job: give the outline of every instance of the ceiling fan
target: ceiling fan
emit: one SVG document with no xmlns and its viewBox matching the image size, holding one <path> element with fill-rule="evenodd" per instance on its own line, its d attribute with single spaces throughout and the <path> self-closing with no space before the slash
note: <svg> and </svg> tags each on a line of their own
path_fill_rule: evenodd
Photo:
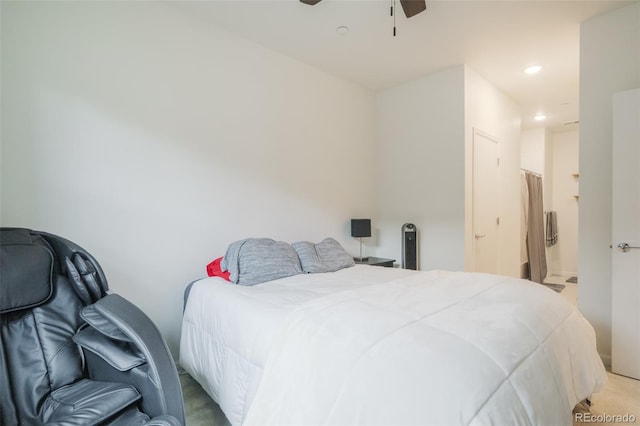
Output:
<svg viewBox="0 0 640 426">
<path fill-rule="evenodd" d="M 418 14 L 426 9 L 426 0 L 400 0 L 402 7 L 407 18 L 410 18 Z M 320 2 L 322 0 L 299 0 L 303 3 L 309 5 L 314 5 Z"/>
</svg>

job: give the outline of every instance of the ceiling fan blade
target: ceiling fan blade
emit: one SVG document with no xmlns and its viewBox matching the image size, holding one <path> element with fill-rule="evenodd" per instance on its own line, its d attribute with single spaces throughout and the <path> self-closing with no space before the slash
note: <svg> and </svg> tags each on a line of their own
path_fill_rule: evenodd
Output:
<svg viewBox="0 0 640 426">
<path fill-rule="evenodd" d="M 322 0 L 300 0 L 300 2 L 301 2 L 308 5 L 313 5 L 317 4 L 317 3 Z"/>
<path fill-rule="evenodd" d="M 418 14 L 426 9 L 426 0 L 400 0 L 402 7 L 407 18 L 411 17 Z"/>
</svg>

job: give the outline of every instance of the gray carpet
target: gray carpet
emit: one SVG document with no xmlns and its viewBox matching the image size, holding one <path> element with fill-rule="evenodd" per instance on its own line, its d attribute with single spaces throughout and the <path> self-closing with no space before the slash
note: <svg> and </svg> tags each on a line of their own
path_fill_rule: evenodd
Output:
<svg viewBox="0 0 640 426">
<path fill-rule="evenodd" d="M 186 422 L 186 426 L 226 426 L 231 425 L 216 402 L 212 400 L 197 382 L 188 374 L 180 369 L 180 378 L 185 404 Z"/>
<path fill-rule="evenodd" d="M 544 285 L 559 293 L 565 288 L 565 285 L 561 284 L 553 284 L 543 283 L 543 285 Z"/>
</svg>

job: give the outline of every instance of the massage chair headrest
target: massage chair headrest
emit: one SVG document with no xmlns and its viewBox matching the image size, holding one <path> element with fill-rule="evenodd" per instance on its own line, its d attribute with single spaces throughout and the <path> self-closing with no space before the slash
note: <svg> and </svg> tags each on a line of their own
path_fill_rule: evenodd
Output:
<svg viewBox="0 0 640 426">
<path fill-rule="evenodd" d="M 53 292 L 53 285 L 52 280 L 54 260 L 53 252 L 42 236 L 35 235 L 24 229 L 1 229 L 0 234 L 0 314 L 34 307 L 44 303 L 50 298 Z"/>
</svg>

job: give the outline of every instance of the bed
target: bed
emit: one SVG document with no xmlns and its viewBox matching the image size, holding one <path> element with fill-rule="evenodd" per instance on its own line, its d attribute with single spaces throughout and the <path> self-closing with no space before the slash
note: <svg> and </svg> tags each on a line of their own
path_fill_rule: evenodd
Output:
<svg viewBox="0 0 640 426">
<path fill-rule="evenodd" d="M 607 376 L 596 350 L 594 330 L 578 311 L 550 288 L 524 280 L 488 274 L 439 271 L 415 271 L 364 265 L 356 265 L 325 273 L 300 273 L 251 286 L 235 285 L 217 276 L 198 280 L 188 287 L 180 343 L 180 364 L 217 403 L 232 424 L 312 424 L 571 425 L 573 406 L 602 388 Z"/>
</svg>

